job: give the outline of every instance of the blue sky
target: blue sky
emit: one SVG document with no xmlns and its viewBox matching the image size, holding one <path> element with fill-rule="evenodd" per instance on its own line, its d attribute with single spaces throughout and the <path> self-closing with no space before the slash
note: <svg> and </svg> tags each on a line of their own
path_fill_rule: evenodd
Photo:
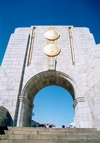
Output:
<svg viewBox="0 0 100 143">
<path fill-rule="evenodd" d="M 9 38 L 12 32 L 13 33 L 15 28 L 20 27 L 29 27 L 33 25 L 72 25 L 76 27 L 86 27 L 90 28 L 90 30 L 94 35 L 96 42 L 96 43 L 100 43 L 100 0 L 0 0 L 0 64 L 3 57 Z"/>
<path fill-rule="evenodd" d="M 8 42 L 10 36 L 14 31 L 15 28 L 20 27 L 29 27 L 33 25 L 72 25 L 75 27 L 88 27 L 93 34 L 96 42 L 97 44 L 100 43 L 100 0 L 0 0 L 0 65 Z M 54 92 L 59 90 L 58 101 L 54 103 L 58 106 L 56 107 L 52 107 L 52 109 L 57 108 L 57 113 L 56 117 L 54 112 L 52 116 L 53 118 L 55 115 L 55 119 L 59 123 L 66 119 L 66 125 L 69 124 L 68 118 L 72 116 L 70 120 L 71 123 L 73 116 L 71 113 L 73 114 L 71 110 L 72 109 L 67 107 L 67 112 L 71 111 L 69 115 L 66 114 L 64 110 L 65 110 L 63 106 L 62 108 L 63 103 L 62 100 L 65 99 L 68 105 L 67 101 L 70 100 L 67 92 L 66 93 L 66 98 L 65 95 L 65 90 L 62 91 L 62 88 L 50 87 L 46 88 L 48 89 L 43 89 L 43 91 L 41 91 L 40 95 L 37 95 L 35 100 L 36 104 L 41 104 L 41 96 L 43 99 L 44 97 L 44 101 L 48 103 L 48 99 L 52 97 L 55 98 L 55 95 L 50 94 L 49 96 L 48 92 L 49 90 Z M 44 119 L 38 115 L 37 114 L 38 109 L 35 109 L 36 105 L 35 106 L 34 111 L 35 113 L 34 118 L 36 117 L 37 119 L 37 116 L 39 120 L 44 121 Z M 59 112 L 59 117 L 61 116 L 63 110 L 63 116 L 62 114 L 62 118 L 58 121 L 58 114 Z M 39 107 L 38 105 L 37 107 L 38 107 L 42 109 L 41 113 L 45 110 L 41 108 L 44 104 Z M 59 105 L 62 109 L 63 107 L 62 111 L 60 113 Z M 47 122 L 54 122 L 47 119 Z M 36 103 L 38 102 L 40 99 L 40 102 Z M 47 110 L 49 110 L 50 106 Z M 66 106 L 65 103 L 64 106 Z M 47 97 L 48 94 L 48 98 Z"/>
<path fill-rule="evenodd" d="M 51 123 L 56 125 L 56 127 L 62 127 L 63 124 L 67 126 L 68 125 L 72 122 L 73 122 L 74 116 L 73 100 L 71 96 L 68 91 L 61 87 L 55 86 L 49 86 L 45 88 L 44 88 L 41 90 L 39 92 L 36 96 L 34 101 L 34 105 L 35 105 L 33 109 L 34 116 L 33 117 L 34 120 L 39 122 L 40 123 Z"/>
</svg>

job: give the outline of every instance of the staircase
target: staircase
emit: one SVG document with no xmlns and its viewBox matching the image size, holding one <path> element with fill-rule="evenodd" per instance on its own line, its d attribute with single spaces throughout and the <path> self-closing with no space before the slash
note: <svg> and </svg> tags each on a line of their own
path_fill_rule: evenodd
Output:
<svg viewBox="0 0 100 143">
<path fill-rule="evenodd" d="M 83 128 L 42 128 L 24 127 L 8 127 L 8 130 L 5 130 L 5 134 L 0 135 L 0 143 L 100 143 L 100 131 L 96 131 L 98 130 L 91 128 L 93 129 L 87 128 L 89 129 Z"/>
</svg>

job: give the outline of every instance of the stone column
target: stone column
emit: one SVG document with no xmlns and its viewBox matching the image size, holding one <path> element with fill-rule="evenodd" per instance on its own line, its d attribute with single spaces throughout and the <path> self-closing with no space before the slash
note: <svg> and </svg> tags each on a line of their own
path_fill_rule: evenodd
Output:
<svg viewBox="0 0 100 143">
<path fill-rule="evenodd" d="M 76 127 L 79 128 L 92 128 L 92 122 L 90 109 L 87 102 L 84 100 L 84 97 L 79 97 L 77 98 L 76 98 L 74 103 L 75 113 L 75 117 Z"/>
<path fill-rule="evenodd" d="M 19 98 L 20 105 L 19 106 L 19 110 L 17 123 L 17 127 L 30 127 L 31 125 L 31 121 L 32 113 L 33 105 L 27 97 L 21 96 Z"/>
<path fill-rule="evenodd" d="M 20 120 L 21 118 L 22 113 L 21 115 L 22 110 L 22 106 L 24 97 L 22 96 L 19 97 L 19 103 L 20 101 L 19 105 L 19 109 L 17 122 L 17 127 L 20 127 L 22 124 Z"/>
</svg>

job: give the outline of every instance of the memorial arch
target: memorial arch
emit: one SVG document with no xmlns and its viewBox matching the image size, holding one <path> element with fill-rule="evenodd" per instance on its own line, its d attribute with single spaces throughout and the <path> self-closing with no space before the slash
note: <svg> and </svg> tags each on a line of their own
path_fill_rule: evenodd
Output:
<svg viewBox="0 0 100 143">
<path fill-rule="evenodd" d="M 57 85 L 62 87 L 69 91 L 74 101 L 76 128 L 96 128 L 100 131 L 100 110 L 98 110 L 100 107 L 100 75 L 99 77 L 100 69 L 100 44 L 96 44 L 92 33 L 90 33 L 89 29 L 84 27 L 84 28 L 69 26 L 32 26 L 25 28 L 16 28 L 13 34 L 11 34 L 10 38 L 3 60 L 2 64 L 0 67 L 0 106 L 4 107 L 8 111 L 11 116 L 13 126 L 30 126 L 31 114 L 32 116 L 33 101 L 36 94 L 39 91 L 43 88 L 50 85 Z"/>
<path fill-rule="evenodd" d="M 80 113 L 80 115 L 77 113 L 79 109 L 75 108 L 77 103 L 79 102 L 83 102 L 85 107 L 85 104 L 84 99 L 81 95 L 81 92 L 78 86 L 74 80 L 69 76 L 61 72 L 55 71 L 47 71 L 40 73 L 32 77 L 26 84 L 24 88 L 20 97 L 19 96 L 20 103 L 20 107 L 19 111 L 18 120 L 17 126 L 31 126 L 31 119 L 32 113 L 32 109 L 34 105 L 33 104 L 34 97 L 36 96 L 37 92 L 41 90 L 43 88 L 47 86 L 54 85 L 56 85 L 65 88 L 71 95 L 73 99 L 74 103 L 75 113 L 76 119 L 80 117 L 82 113 Z M 81 96 L 79 97 L 78 98 L 78 93 Z M 80 124 L 78 120 L 78 124 L 80 127 Z M 42 99 L 41 100 L 42 102 Z"/>
</svg>

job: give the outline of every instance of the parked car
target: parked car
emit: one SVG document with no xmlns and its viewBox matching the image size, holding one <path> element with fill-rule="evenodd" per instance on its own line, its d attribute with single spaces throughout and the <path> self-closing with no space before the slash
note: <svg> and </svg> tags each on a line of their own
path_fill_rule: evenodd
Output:
<svg viewBox="0 0 100 143">
<path fill-rule="evenodd" d="M 46 128 L 52 128 L 56 127 L 56 125 L 49 123 L 44 124 L 46 125 Z"/>
<path fill-rule="evenodd" d="M 39 124 L 35 127 L 41 127 L 46 128 L 46 125 L 44 124 Z"/>
<path fill-rule="evenodd" d="M 76 128 L 75 122 L 73 122 L 67 127 L 70 128 Z"/>
</svg>

